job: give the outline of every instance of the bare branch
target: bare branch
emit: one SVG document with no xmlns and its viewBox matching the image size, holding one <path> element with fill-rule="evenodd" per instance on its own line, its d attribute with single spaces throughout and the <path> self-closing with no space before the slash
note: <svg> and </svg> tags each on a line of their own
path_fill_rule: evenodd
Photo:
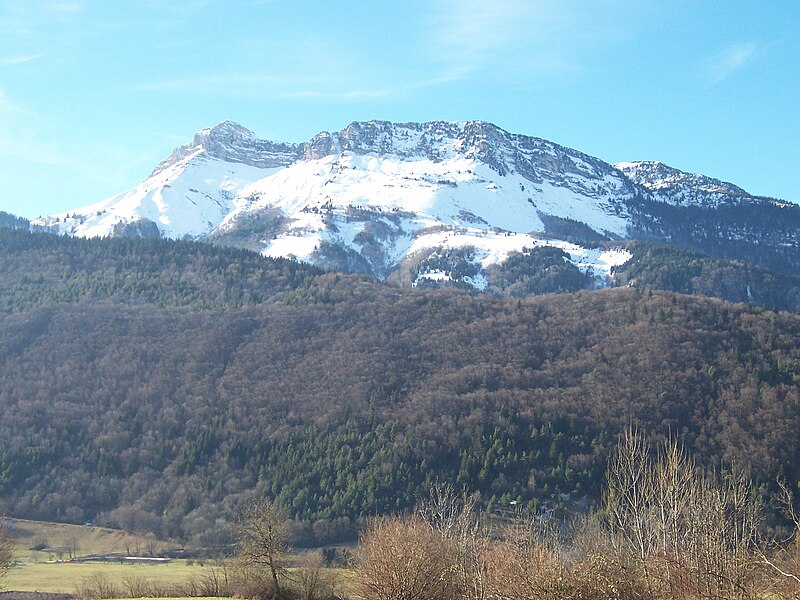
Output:
<svg viewBox="0 0 800 600">
<path fill-rule="evenodd" d="M 0 580 L 3 579 L 13 565 L 14 542 L 11 538 L 9 530 L 6 524 L 6 518 L 2 515 L 0 515 Z"/>
</svg>

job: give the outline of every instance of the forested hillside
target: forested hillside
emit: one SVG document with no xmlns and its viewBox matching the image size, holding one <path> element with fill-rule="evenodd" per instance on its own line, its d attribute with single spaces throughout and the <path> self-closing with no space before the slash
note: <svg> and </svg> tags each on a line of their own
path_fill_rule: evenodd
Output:
<svg viewBox="0 0 800 600">
<path fill-rule="evenodd" d="M 767 269 L 745 259 L 726 259 L 712 258 L 696 251 L 660 244 L 644 242 L 630 242 L 625 246 L 632 255 L 632 259 L 614 270 L 613 285 L 665 290 L 688 294 L 714 297 L 733 302 L 742 302 L 757 305 L 776 310 L 800 311 L 800 277 Z"/>
<path fill-rule="evenodd" d="M 123 305 L 152 305 L 157 307 L 218 308 L 234 308 L 263 302 L 280 293 L 295 289 L 323 271 L 285 259 L 266 259 L 252 252 L 182 241 L 151 239 L 109 238 L 93 239 L 63 237 L 45 233 L 33 233 L 0 227 L 0 315 L 58 303 L 110 302 Z"/>
<path fill-rule="evenodd" d="M 30 229 L 30 222 L 26 219 L 13 215 L 4 211 L 0 211 L 0 228 L 25 229 Z"/>
<path fill-rule="evenodd" d="M 193 308 L 234 307 L 256 304 L 304 284 L 304 280 L 322 274 L 322 270 L 286 259 L 268 259 L 248 251 L 183 241 L 126 238 L 94 239 L 61 237 L 44 233 L 28 234 L 25 220 L 0 212 L 0 252 L 10 259 L 0 270 L 0 312 L 13 312 L 54 302 L 109 301 L 126 304 L 152 303 L 158 306 L 185 306 Z M 695 251 L 640 240 L 624 244 L 632 259 L 614 269 L 609 286 L 665 290 L 757 305 L 776 310 L 800 311 L 800 277 L 778 273 L 742 260 L 715 259 Z M 598 284 L 591 275 L 578 269 L 563 250 L 552 247 L 538 247 L 510 253 L 505 262 L 486 269 L 489 294 L 518 298 L 533 294 L 559 293 L 593 289 Z M 474 277 L 477 273 L 467 250 L 457 249 L 428 256 L 411 272 L 415 278 L 423 267 L 452 274 L 452 281 L 420 280 L 419 287 L 452 287 L 474 292 L 474 288 L 462 282 L 463 277 Z M 392 277 L 391 282 L 408 285 L 408 281 Z"/>
<path fill-rule="evenodd" d="M 324 542 L 352 535 L 361 516 L 412 507 L 426 483 L 440 477 L 479 494 L 484 505 L 530 502 L 564 503 L 561 493 L 596 501 L 609 450 L 621 430 L 634 421 L 652 435 L 683 434 L 690 450 L 712 465 L 735 460 L 765 482 L 780 473 L 796 480 L 800 461 L 800 317 L 706 299 L 629 288 L 507 300 L 453 290 L 408 290 L 237 251 L 181 242 L 69 239 L 1 230 L 0 326 L 0 509 L 16 516 L 80 522 L 87 520 L 211 544 L 224 542 L 230 518 L 253 497 L 266 494 L 290 511 L 299 540 Z"/>
<path fill-rule="evenodd" d="M 749 202 L 725 203 L 716 208 L 696 206 L 677 206 L 670 203 L 641 199 L 632 208 L 634 239 L 662 239 L 677 247 L 693 249 L 720 259 L 731 259 L 749 262 L 783 274 L 794 274 L 800 264 L 800 256 L 798 252 L 798 233 L 800 229 L 800 212 L 796 204 L 769 198 L 754 198 Z"/>
</svg>

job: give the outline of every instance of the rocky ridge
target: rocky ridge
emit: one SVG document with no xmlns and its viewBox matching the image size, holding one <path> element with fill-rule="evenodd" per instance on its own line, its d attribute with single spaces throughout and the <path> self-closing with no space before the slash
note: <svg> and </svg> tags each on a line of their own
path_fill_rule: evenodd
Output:
<svg viewBox="0 0 800 600">
<path fill-rule="evenodd" d="M 648 239 L 675 244 L 725 258 L 751 256 L 758 245 L 757 263 L 786 270 L 800 265 L 797 255 L 800 206 L 752 196 L 737 186 L 702 175 L 686 173 L 658 162 L 609 163 L 540 138 L 510 133 L 485 121 L 408 123 L 354 122 L 338 132 L 321 132 L 302 145 L 263 140 L 241 125 L 227 121 L 196 133 L 192 142 L 176 149 L 136 188 L 92 206 L 39 220 L 34 226 L 64 234 L 86 236 L 155 236 L 192 239 L 247 248 L 272 256 L 286 256 L 326 267 L 364 273 L 409 284 L 457 284 L 486 289 L 492 271 L 512 257 L 539 248 L 555 248 L 598 287 L 607 284 L 614 268 L 632 257 L 624 248 L 625 240 Z M 767 215 L 755 226 L 750 212 Z"/>
<path fill-rule="evenodd" d="M 195 134 L 192 142 L 181 146 L 175 150 L 151 172 L 149 177 L 153 177 L 184 160 L 202 152 L 208 157 L 231 163 L 239 163 L 263 169 L 287 166 L 299 158 L 302 153 L 302 144 L 279 143 L 257 138 L 249 129 L 231 121 L 224 121 L 211 128 L 206 128 Z"/>
<path fill-rule="evenodd" d="M 724 204 L 737 205 L 755 202 L 755 198 L 750 194 L 738 186 L 699 174 L 690 174 L 656 161 L 620 162 L 613 166 L 621 171 L 633 182 L 647 189 L 651 194 L 653 199 L 675 205 L 692 205 L 708 207 L 717 207 Z"/>
</svg>

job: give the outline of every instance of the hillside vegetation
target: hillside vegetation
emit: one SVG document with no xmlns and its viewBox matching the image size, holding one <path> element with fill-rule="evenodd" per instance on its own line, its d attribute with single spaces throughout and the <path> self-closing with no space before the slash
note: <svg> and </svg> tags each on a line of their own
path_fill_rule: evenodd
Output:
<svg viewBox="0 0 800 600">
<path fill-rule="evenodd" d="M 149 305 L 157 307 L 218 308 L 234 308 L 262 302 L 278 294 L 301 286 L 309 279 L 321 274 L 320 270 L 285 259 L 265 259 L 252 252 L 188 242 L 152 239 L 108 238 L 96 239 L 70 238 L 0 227 L 0 254 L 3 260 L 0 270 L 0 315 L 58 303 L 110 302 L 122 305 Z"/>
<path fill-rule="evenodd" d="M 557 507 L 567 499 L 597 501 L 609 450 L 632 421 L 653 437 L 676 432 L 706 465 L 735 462 L 766 482 L 780 474 L 795 482 L 800 461 L 800 317 L 707 299 L 628 288 L 507 300 L 453 290 L 408 290 L 237 251 L 183 242 L 69 239 L 1 230 L 0 296 L 5 314 L 0 320 L 0 510 L 15 516 L 75 522 L 91 521 L 212 546 L 229 542 L 230 519 L 257 496 L 268 495 L 289 512 L 299 544 L 350 538 L 364 516 L 409 509 L 437 477 L 475 493 L 483 506 L 498 507 L 513 501 Z"/>
<path fill-rule="evenodd" d="M 632 254 L 632 259 L 614 270 L 613 285 L 665 290 L 687 294 L 718 298 L 731 302 L 742 302 L 779 310 L 800 311 L 800 280 L 797 276 L 770 270 L 745 259 L 722 259 L 709 257 L 699 252 L 666 245 L 642 242 L 630 242 L 625 246 Z"/>
</svg>

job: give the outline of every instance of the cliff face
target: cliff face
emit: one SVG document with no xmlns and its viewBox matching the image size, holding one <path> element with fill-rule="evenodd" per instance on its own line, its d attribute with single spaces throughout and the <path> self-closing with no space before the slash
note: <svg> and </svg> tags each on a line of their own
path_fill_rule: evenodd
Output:
<svg viewBox="0 0 800 600">
<path fill-rule="evenodd" d="M 225 121 L 213 127 L 204 129 L 195 134 L 192 142 L 175 149 L 167 159 L 159 164 L 149 176 L 152 177 L 189 157 L 202 153 L 208 157 L 231 163 L 239 163 L 263 169 L 289 165 L 300 157 L 303 146 L 296 144 L 271 142 L 257 138 L 251 131 L 231 121 Z"/>
</svg>

